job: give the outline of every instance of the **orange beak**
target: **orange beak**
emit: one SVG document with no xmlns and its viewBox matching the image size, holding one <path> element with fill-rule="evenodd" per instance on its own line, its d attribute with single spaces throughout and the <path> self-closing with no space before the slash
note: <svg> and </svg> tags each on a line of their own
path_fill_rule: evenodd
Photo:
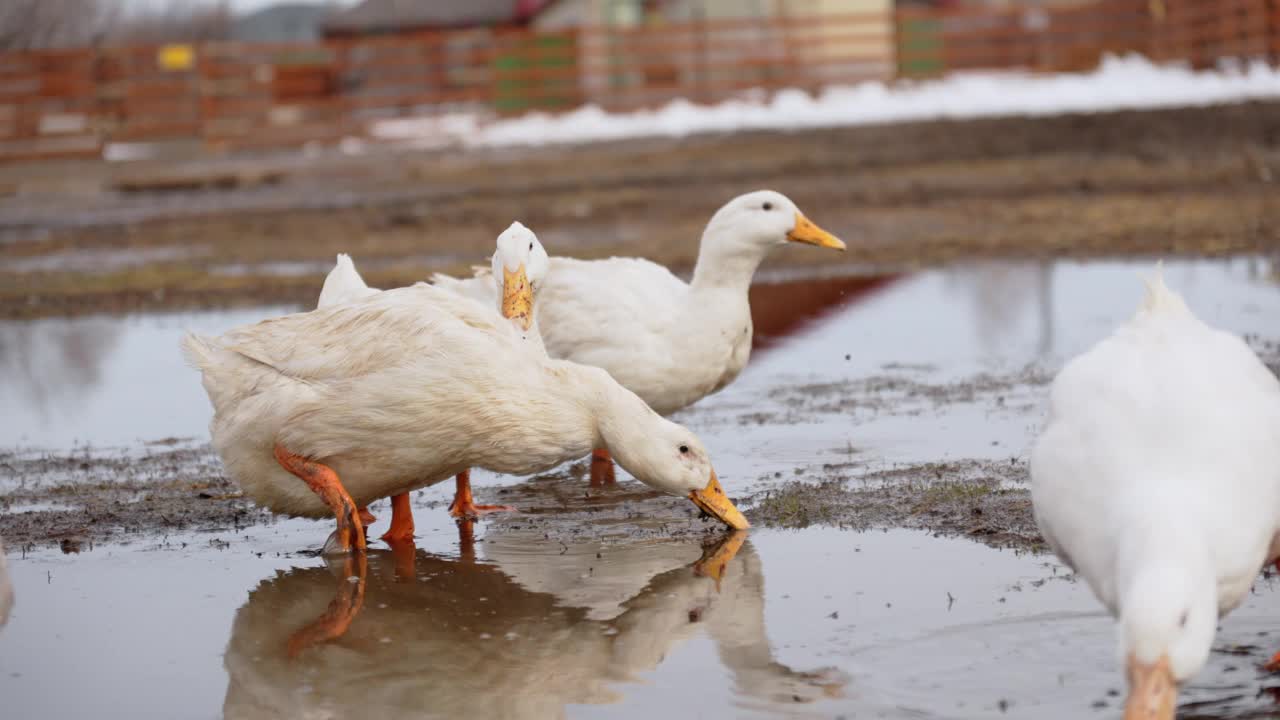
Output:
<svg viewBox="0 0 1280 720">
<path fill-rule="evenodd" d="M 503 316 L 515 322 L 524 330 L 529 330 L 533 320 L 533 294 L 531 285 L 527 278 L 524 265 L 522 264 L 514 271 L 510 271 L 503 267 L 503 293 L 501 309 Z"/>
<path fill-rule="evenodd" d="M 1130 656 L 1127 665 L 1128 680 L 1130 688 L 1123 715 L 1123 720 L 1174 720 L 1175 716 L 1177 685 L 1168 657 L 1163 655 L 1155 664 L 1145 665 Z"/>
<path fill-rule="evenodd" d="M 718 592 L 728 563 L 736 556 L 746 539 L 747 533 L 742 530 L 733 530 L 723 540 L 715 545 L 704 550 L 702 557 L 693 565 L 694 575 L 713 578 Z"/>
<path fill-rule="evenodd" d="M 732 503 L 724 493 L 713 470 L 708 484 L 704 489 L 691 491 L 688 498 L 698 507 L 709 514 L 714 516 L 732 528 L 740 530 L 747 529 L 750 525 L 746 518 Z"/>
<path fill-rule="evenodd" d="M 820 228 L 797 210 L 795 220 L 795 226 L 787 235 L 787 241 L 802 243 L 844 251 L 846 247 L 845 243 L 830 233 Z"/>
</svg>

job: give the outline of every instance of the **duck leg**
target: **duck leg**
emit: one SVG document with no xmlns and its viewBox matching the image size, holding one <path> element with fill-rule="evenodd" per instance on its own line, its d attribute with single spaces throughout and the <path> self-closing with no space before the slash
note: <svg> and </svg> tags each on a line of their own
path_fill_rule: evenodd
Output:
<svg viewBox="0 0 1280 720">
<path fill-rule="evenodd" d="M 476 505 L 473 501 L 469 478 L 469 470 L 466 470 L 456 476 L 456 487 L 455 498 L 449 509 L 450 515 L 456 518 L 475 518 L 488 513 L 494 512 L 515 511 L 515 507 L 503 505 Z"/>
<path fill-rule="evenodd" d="M 374 522 L 376 521 L 376 517 L 368 510 L 367 506 L 358 507 L 358 512 L 361 519 L 362 523 L 366 528 Z"/>
<path fill-rule="evenodd" d="M 392 496 L 392 519 L 390 529 L 380 537 L 389 544 L 408 542 L 412 544 L 414 537 L 414 522 L 409 495 L 405 492 Z"/>
<path fill-rule="evenodd" d="M 614 465 L 608 449 L 597 449 L 592 452 L 590 475 L 590 485 L 594 487 L 616 483 Z"/>
<path fill-rule="evenodd" d="M 351 623 L 362 607 L 367 577 L 367 561 L 363 553 L 345 558 L 344 571 L 338 585 L 337 592 L 324 613 L 317 619 L 293 633 L 288 642 L 287 649 L 288 657 L 294 658 L 307 648 L 339 638 L 346 633 Z"/>
<path fill-rule="evenodd" d="M 304 481 L 334 512 L 337 523 L 335 538 L 337 547 L 344 552 L 352 550 L 364 551 L 366 547 L 364 528 L 357 506 L 345 489 L 334 471 L 325 465 L 292 453 L 278 444 L 274 446 L 274 456 L 281 466 Z"/>
</svg>

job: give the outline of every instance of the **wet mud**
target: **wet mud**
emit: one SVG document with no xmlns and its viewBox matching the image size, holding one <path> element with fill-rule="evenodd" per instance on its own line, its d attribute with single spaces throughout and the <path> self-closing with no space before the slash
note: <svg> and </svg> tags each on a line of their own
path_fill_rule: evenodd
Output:
<svg viewBox="0 0 1280 720">
<path fill-rule="evenodd" d="M 57 547 L 70 554 L 94 543 L 151 544 L 170 534 L 194 531 L 235 535 L 254 526 L 275 523 L 277 518 L 245 498 L 235 483 L 224 476 L 213 449 L 205 446 L 132 458 L 106 458 L 87 455 L 23 457 L 14 452 L 0 457 L 0 476 L 16 488 L 0 495 L 0 535 L 16 550 Z M 795 529 L 817 524 L 854 529 L 906 527 L 967 536 L 995 545 L 1040 548 L 1025 487 L 1010 487 L 1026 481 L 1026 464 L 972 460 L 952 463 L 923 463 L 867 473 L 855 463 L 824 466 L 820 482 L 786 482 L 762 494 L 734 497 L 754 525 Z M 510 486 L 477 488 L 477 501 L 515 505 L 519 512 L 489 518 L 485 524 L 504 532 L 522 532 L 557 542 L 628 542 L 643 539 L 699 539 L 723 534 L 724 527 L 685 500 L 661 494 L 631 480 L 604 487 L 591 487 L 585 462 L 561 472 L 540 476 Z M 415 511 L 446 514 L 449 499 L 421 493 L 414 503 Z M 323 541 L 328 525 L 314 522 L 316 546 Z"/>
<path fill-rule="evenodd" d="M 169 534 L 185 531 L 234 532 L 254 524 L 272 521 L 271 515 L 243 499 L 238 486 L 225 476 L 219 460 L 208 445 L 172 448 L 174 444 L 190 445 L 179 441 L 162 441 L 142 450 L 113 453 L 87 450 L 70 454 L 15 452 L 0 453 L 0 458 L 0 531 L 0 535 L 15 549 L 27 550 L 53 544 L 68 553 L 78 552 L 93 543 L 150 544 Z"/>
<path fill-rule="evenodd" d="M 164 440 L 139 450 L 111 452 L 86 449 L 68 454 L 11 451 L 0 456 L 0 534 L 16 549 L 53 544 L 72 552 L 86 542 L 145 542 L 178 531 L 237 532 L 257 524 L 273 522 L 273 516 L 253 505 L 225 475 L 211 446 L 184 440 Z M 764 493 L 735 496 L 754 525 L 794 528 L 823 524 L 859 529 L 905 527 L 968 535 L 996 545 L 1039 546 L 1026 494 L 1026 463 L 982 460 L 910 463 L 887 469 L 871 469 L 855 460 L 792 470 L 818 476 L 818 482 L 783 481 Z M 563 542 L 699 537 L 721 533 L 724 527 L 682 498 L 667 496 L 630 479 L 594 487 L 589 476 L 589 460 L 509 485 L 476 487 L 478 501 L 517 506 L 519 513 L 494 516 L 487 522 L 504 531 L 520 531 Z M 1027 385 L 1027 372 L 1008 378 L 984 377 L 938 385 L 881 377 L 842 383 L 776 388 L 771 394 L 809 414 L 873 407 L 877 412 L 912 415 L 952 402 L 1003 401 L 1004 393 Z M 801 411 L 794 407 L 764 417 L 754 412 L 722 419 L 728 424 L 799 423 Z M 413 504 L 422 512 L 446 513 L 448 481 L 432 492 L 419 492 Z M 317 537 L 322 540 L 324 524 L 316 523 Z"/>
<path fill-rule="evenodd" d="M 926 463 L 858 474 L 856 468 L 831 468 L 828 478 L 816 483 L 792 482 L 765 493 L 746 514 L 763 526 L 799 529 L 818 524 L 857 530 L 884 528 L 916 528 L 950 536 L 962 536 L 994 546 L 1047 551 L 1033 519 L 1025 462 L 968 460 L 943 463 Z"/>
</svg>

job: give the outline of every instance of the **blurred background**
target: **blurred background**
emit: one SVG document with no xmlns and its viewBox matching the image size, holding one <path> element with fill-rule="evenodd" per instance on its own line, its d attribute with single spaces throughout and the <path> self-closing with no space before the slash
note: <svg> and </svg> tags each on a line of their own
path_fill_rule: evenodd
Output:
<svg viewBox="0 0 1280 720">
<path fill-rule="evenodd" d="M 851 241 L 850 267 L 933 264 L 956 255 L 1166 251 L 1206 242 L 1212 251 L 1256 247 L 1276 208 L 1251 192 L 1275 175 L 1276 77 L 1250 65 L 1280 56 L 1280 12 L 1273 0 L 946 1 L 893 4 L 891 0 L 367 0 L 309 4 L 251 0 L 6 0 L 0 8 L 0 314 L 12 316 L 311 300 L 336 251 L 353 252 L 374 283 L 408 283 L 435 269 L 458 273 L 483 258 L 498 231 L 517 218 L 534 227 L 552 252 L 584 256 L 637 253 L 689 270 L 701 224 L 732 195 L 767 185 L 789 194 L 817 219 Z M 1252 184 L 1230 212 L 1219 201 L 1223 182 Z M 820 255 L 795 253 L 772 266 L 830 263 Z"/>
<path fill-rule="evenodd" d="M 1063 2 L 832 0 L 356 0 L 312 3 L 259 0 L 5 0 L 0 6 L 0 318 L 0 398 L 33 411 L 10 429 L 16 442 L 58 438 L 114 356 L 169 356 L 174 386 L 185 382 L 172 342 L 183 325 L 211 329 L 312 305 L 337 252 L 351 252 L 371 285 L 409 284 L 438 271 L 462 274 L 488 257 L 496 234 L 516 218 L 533 228 L 551 253 L 585 257 L 642 255 L 690 273 L 704 222 L 728 198 L 763 186 L 782 191 L 850 246 L 843 256 L 788 247 L 765 262 L 753 291 L 758 343 L 765 345 L 838 306 L 921 268 L 956 268 L 953 286 L 973 287 L 976 334 L 996 335 L 1026 298 L 1049 298 L 1052 258 L 1247 256 L 1251 276 L 1269 277 L 1280 217 L 1274 182 L 1280 168 L 1280 4 L 1272 0 L 1098 0 Z M 974 270 L 975 263 L 1033 261 L 1026 272 Z M 103 442 L 111 422 L 75 437 Z M 134 396 L 132 380 L 116 378 L 121 401 Z"/>
</svg>

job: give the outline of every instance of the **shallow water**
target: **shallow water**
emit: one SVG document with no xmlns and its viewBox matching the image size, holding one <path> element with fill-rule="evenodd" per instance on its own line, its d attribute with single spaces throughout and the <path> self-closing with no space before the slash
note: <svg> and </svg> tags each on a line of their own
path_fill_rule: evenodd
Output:
<svg viewBox="0 0 1280 720">
<path fill-rule="evenodd" d="M 207 438 L 211 409 L 196 372 L 185 365 L 178 344 L 185 331 L 216 333 L 294 310 L 284 307 L 245 310 L 122 316 L 96 316 L 0 322 L 0 405 L 8 410 L 0 415 L 0 447 L 27 446 L 60 451 L 79 446 L 115 447 L 173 437 Z"/>
<path fill-rule="evenodd" d="M 719 582 L 698 564 L 704 549 L 687 542 L 651 541 L 617 545 L 559 544 L 516 534 L 482 533 L 473 550 L 464 550 L 440 513 L 418 513 L 430 526 L 409 560 L 382 549 L 370 552 L 367 567 L 295 554 L 297 539 L 315 525 L 291 521 L 238 536 L 189 536 L 62 557 L 47 551 L 11 560 L 18 601 L 0 643 L 0 693 L 13 717 L 87 717 L 109 706 L 113 716 L 138 718 L 332 716 L 388 711 L 415 717 L 598 717 L 700 716 L 929 717 L 1077 717 L 1117 706 L 1109 691 L 1120 690 L 1111 625 L 1084 588 L 1047 559 L 906 531 L 856 533 L 831 529 L 752 532 L 726 565 Z M 1262 581 L 1258 593 L 1224 622 L 1210 666 L 1184 694 L 1183 703 L 1214 702 L 1215 718 L 1272 706 L 1256 667 L 1277 644 L 1272 586 Z M 76 692 L 57 692 L 68 677 L 76 678 Z"/>
<path fill-rule="evenodd" d="M 416 556 L 373 551 L 364 570 L 308 555 L 329 529 L 324 523 L 286 519 L 236 532 L 184 533 L 87 547 L 77 554 L 8 548 L 17 601 L 8 626 L 0 630 L 0 698 L 7 717 L 117 716 L 175 718 L 371 715 L 384 710 L 411 716 L 573 717 L 754 716 L 934 718 L 1114 716 L 1123 679 L 1117 667 L 1113 626 L 1084 586 L 1068 578 L 1056 560 L 913 531 L 752 530 L 743 543 L 707 560 L 697 542 L 613 535 L 608 543 L 541 535 L 509 522 L 477 525 L 474 543 L 464 542 L 440 505 L 452 489 L 439 486 L 414 495 L 419 538 Z M 1045 381 L 1064 360 L 1104 336 L 1136 308 L 1147 263 L 998 263 L 839 286 L 831 301 L 801 306 L 792 286 L 766 290 L 754 301 L 783 309 L 739 381 L 680 416 L 702 436 L 731 495 L 766 489 L 783 480 L 817 478 L 825 465 L 849 463 L 865 469 L 938 458 L 1021 458 L 1040 423 Z M 0 323 L 0 447 L 131 447 L 165 437 L 205 438 L 209 409 L 195 373 L 183 365 L 175 344 L 185 328 L 211 333 L 282 311 L 274 310 Z M 1261 578 L 1244 606 L 1223 621 L 1211 665 L 1183 694 L 1184 717 L 1280 717 L 1258 665 L 1280 646 L 1273 581 Z M 1280 290 L 1265 260 L 1168 262 L 1165 277 L 1209 323 L 1272 341 L 1280 337 Z M 853 393 L 858 403 L 832 403 L 829 388 L 870 382 L 880 389 Z M 494 485 L 538 485 L 477 472 L 474 477 L 481 502 Z M 730 555 L 718 588 L 712 567 Z"/>
</svg>

